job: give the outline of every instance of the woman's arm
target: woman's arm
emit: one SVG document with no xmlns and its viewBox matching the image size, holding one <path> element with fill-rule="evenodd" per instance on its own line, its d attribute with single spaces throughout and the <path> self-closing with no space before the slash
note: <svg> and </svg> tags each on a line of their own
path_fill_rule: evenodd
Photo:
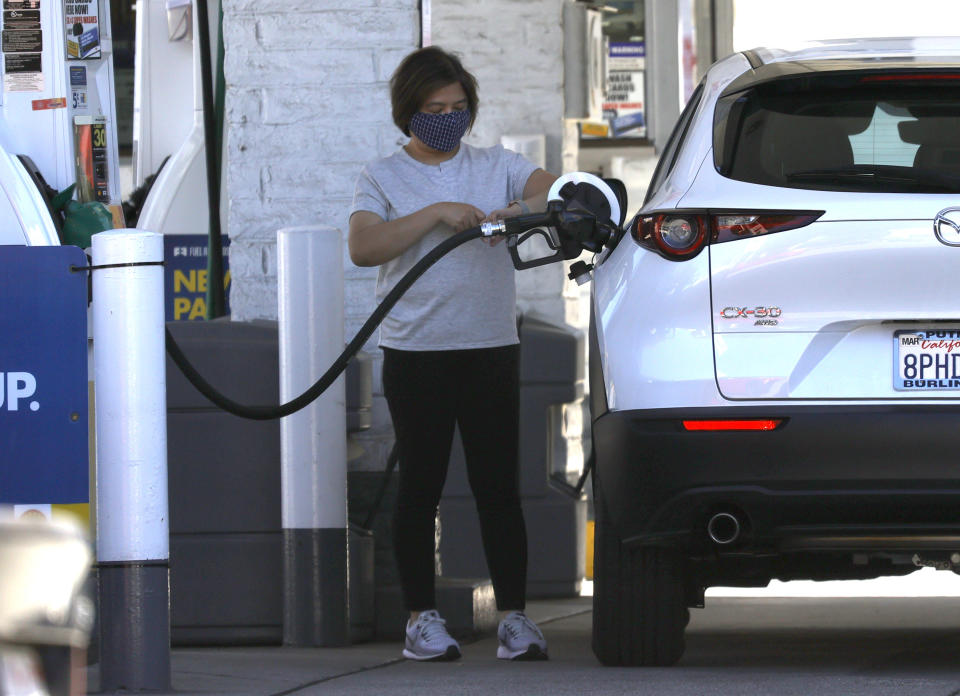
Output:
<svg viewBox="0 0 960 696">
<path fill-rule="evenodd" d="M 523 190 L 523 202 L 528 207 L 530 212 L 541 212 L 546 209 L 547 195 L 552 184 L 558 177 L 542 169 L 537 169 L 528 177 Z M 512 203 L 506 207 L 493 211 L 487 216 L 486 220 L 496 221 L 502 219 L 519 215 L 525 212 L 522 207 L 516 203 Z"/>
<path fill-rule="evenodd" d="M 356 266 L 378 266 L 399 256 L 419 240 L 430 230 L 440 223 L 445 223 L 456 233 L 479 224 L 485 217 L 483 212 L 469 204 L 446 202 L 433 204 L 406 216 L 385 222 L 379 215 L 369 211 L 357 211 L 349 219 L 348 247 L 351 260 Z"/>
<path fill-rule="evenodd" d="M 523 191 L 523 200 L 532 211 L 542 211 L 546 209 L 547 195 L 551 186 L 558 177 L 542 169 L 537 169 L 528 178 Z"/>
</svg>

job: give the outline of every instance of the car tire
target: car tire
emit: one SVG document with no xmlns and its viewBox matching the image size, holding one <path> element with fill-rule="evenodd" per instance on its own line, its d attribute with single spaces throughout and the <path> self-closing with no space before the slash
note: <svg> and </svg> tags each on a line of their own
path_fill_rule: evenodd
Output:
<svg viewBox="0 0 960 696">
<path fill-rule="evenodd" d="M 626 548 L 610 523 L 597 476 L 593 475 L 595 521 L 594 564 L 593 627 L 592 643 L 593 651 L 601 663 L 608 666 L 668 666 L 676 663 L 684 652 L 684 631 L 689 615 L 685 602 L 682 558 L 675 550 L 650 547 Z"/>
</svg>

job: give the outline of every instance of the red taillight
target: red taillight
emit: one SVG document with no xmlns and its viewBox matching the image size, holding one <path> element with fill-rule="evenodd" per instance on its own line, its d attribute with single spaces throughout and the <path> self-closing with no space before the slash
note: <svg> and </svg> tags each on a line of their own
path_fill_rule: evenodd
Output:
<svg viewBox="0 0 960 696">
<path fill-rule="evenodd" d="M 823 212 L 797 212 L 751 213 L 727 213 L 717 214 L 712 216 L 714 234 L 712 241 L 719 243 L 747 237 L 752 237 L 799 228 L 810 224 L 820 217 Z"/>
<path fill-rule="evenodd" d="M 715 419 L 708 420 L 682 420 L 683 427 L 689 431 L 773 431 L 784 421 L 780 419 L 739 419 L 735 420 Z"/>
<path fill-rule="evenodd" d="M 694 257 L 709 243 L 719 243 L 796 229 L 810 224 L 823 215 L 823 211 L 758 211 L 679 210 L 675 211 L 658 211 L 636 215 L 629 227 L 631 234 L 639 244 L 671 260 L 684 260 Z"/>
<path fill-rule="evenodd" d="M 708 224 L 706 215 L 693 213 L 659 213 L 645 216 L 638 216 L 631 226 L 631 233 L 638 242 L 655 250 L 667 258 L 675 260 L 689 259 L 699 253 L 705 245 L 708 237 Z"/>
</svg>

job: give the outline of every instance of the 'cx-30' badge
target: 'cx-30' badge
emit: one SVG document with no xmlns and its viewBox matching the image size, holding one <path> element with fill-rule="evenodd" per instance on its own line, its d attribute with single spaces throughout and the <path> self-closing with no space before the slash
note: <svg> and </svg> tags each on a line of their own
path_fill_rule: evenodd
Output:
<svg viewBox="0 0 960 696">
<path fill-rule="evenodd" d="M 934 229 L 937 239 L 944 244 L 950 246 L 960 246 L 960 207 L 951 207 L 940 211 L 936 216 L 934 220 Z"/>
</svg>

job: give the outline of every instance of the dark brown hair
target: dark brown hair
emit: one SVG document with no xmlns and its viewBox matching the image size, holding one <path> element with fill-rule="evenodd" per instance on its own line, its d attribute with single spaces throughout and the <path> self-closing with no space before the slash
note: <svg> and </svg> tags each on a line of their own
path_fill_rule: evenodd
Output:
<svg viewBox="0 0 960 696">
<path fill-rule="evenodd" d="M 473 75 L 465 69 L 457 57 L 435 46 L 431 46 L 416 50 L 405 57 L 391 77 L 390 85 L 393 121 L 405 135 L 410 136 L 409 123 L 414 114 L 418 112 L 432 93 L 455 82 L 460 83 L 466 95 L 470 114 L 470 128 L 475 121 L 478 109 L 477 82 Z"/>
</svg>

